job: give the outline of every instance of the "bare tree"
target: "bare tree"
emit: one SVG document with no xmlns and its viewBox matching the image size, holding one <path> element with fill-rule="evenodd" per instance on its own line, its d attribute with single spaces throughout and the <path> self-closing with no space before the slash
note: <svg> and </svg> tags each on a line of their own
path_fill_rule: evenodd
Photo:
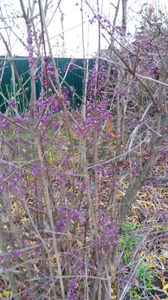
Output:
<svg viewBox="0 0 168 300">
<path fill-rule="evenodd" d="M 82 21 L 81 34 L 83 57 L 83 66 L 78 66 L 71 58 L 62 74 L 54 60 L 53 47 L 50 36 L 49 26 L 58 10 L 63 18 L 62 1 L 20 1 L 19 12 L 13 12 L 12 17 L 16 24 L 21 19 L 26 37 L 20 37 L 16 28 L 11 29 L 17 40 L 21 42 L 28 52 L 29 70 L 29 88 L 17 69 L 11 46 L 4 30 L 0 32 L 1 39 L 6 49 L 6 57 L 1 57 L 1 77 L 3 81 L 8 60 L 12 70 L 12 88 L 7 90 L 7 94 L 2 90 L 0 94 L 6 105 L 5 113 L 0 113 L 0 162 L 1 178 L 0 219 L 1 276 L 7 280 L 13 298 L 17 300 L 23 297 L 46 299 L 125 299 L 144 259 L 139 253 L 143 246 L 147 244 L 152 228 L 148 227 L 143 237 L 135 234 L 137 241 L 134 253 L 126 265 L 124 259 L 125 248 L 122 250 L 121 241 L 126 235 L 125 224 L 131 217 L 131 206 L 135 205 L 139 193 L 144 192 L 144 186 L 153 189 L 164 186 L 167 175 L 167 169 L 156 171 L 159 165 L 167 166 L 167 85 L 167 21 L 164 15 L 158 16 L 151 8 L 141 12 L 142 25 L 131 37 L 129 32 L 127 0 L 117 1 L 116 6 L 112 5 L 113 13 L 112 21 L 102 12 L 103 1 L 81 1 L 79 9 Z M 85 10 L 89 13 L 88 26 L 97 25 L 97 54 L 91 62 L 87 56 L 85 24 Z M 78 95 L 76 91 L 68 84 L 67 79 L 73 68 L 81 69 L 83 78 L 82 95 Z M 163 209 L 162 205 L 158 205 L 151 218 L 163 225 L 167 216 L 164 211 L 161 222 L 158 216 Z M 72 97 L 80 99 L 80 106 L 75 109 L 71 105 Z M 8 18 L 4 17 L 4 25 L 9 29 L 9 13 Z M 102 50 L 103 39 L 108 45 L 108 49 Z M 18 103 L 25 103 L 24 110 L 19 109 Z M 39 83 L 40 93 L 36 90 Z"/>
</svg>

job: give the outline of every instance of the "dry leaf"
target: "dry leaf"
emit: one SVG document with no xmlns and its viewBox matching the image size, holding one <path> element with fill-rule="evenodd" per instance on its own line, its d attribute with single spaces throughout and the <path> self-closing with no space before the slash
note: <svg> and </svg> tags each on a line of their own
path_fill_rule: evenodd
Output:
<svg viewBox="0 0 168 300">
<path fill-rule="evenodd" d="M 110 268 L 110 272 L 112 276 L 114 281 L 115 281 L 116 278 L 115 273 L 115 269 L 113 265 L 111 265 Z"/>
<path fill-rule="evenodd" d="M 111 119 L 112 118 L 108 117 L 106 125 L 107 129 L 107 130 L 113 138 L 117 138 L 117 136 L 113 133 L 112 128 L 112 124 Z"/>
</svg>

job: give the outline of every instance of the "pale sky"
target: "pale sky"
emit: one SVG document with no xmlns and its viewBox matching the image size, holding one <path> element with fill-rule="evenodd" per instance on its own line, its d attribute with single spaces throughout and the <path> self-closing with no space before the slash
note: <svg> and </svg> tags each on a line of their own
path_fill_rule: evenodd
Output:
<svg viewBox="0 0 168 300">
<path fill-rule="evenodd" d="M 48 28 L 54 56 L 61 57 L 83 57 L 82 36 L 82 14 L 80 10 L 80 0 L 62 0 L 60 5 L 61 11 L 58 9 L 53 19 L 52 16 L 53 12 L 58 1 L 54 0 L 54 7 L 50 7 L 50 13 L 47 19 L 49 23 Z M 93 16 L 86 5 L 83 5 L 83 19 L 85 55 L 89 57 L 93 56 L 97 51 L 98 44 L 97 23 L 90 25 L 88 21 Z M 128 0 L 128 29 L 133 32 L 133 29 L 137 23 L 137 13 L 140 9 L 141 5 L 144 3 L 155 5 L 156 9 L 161 8 L 165 10 L 168 9 L 168 0 Z M 20 43 L 17 38 L 13 36 L 12 32 L 9 28 L 7 37 L 4 27 L 5 25 L 1 18 L 0 25 L 1 32 L 6 36 L 6 41 L 10 40 L 12 53 L 14 55 L 26 56 L 27 53 Z M 13 13 L 18 16 L 20 15 L 19 0 L 0 0 L 1 17 L 10 12 L 10 16 Z M 113 5 L 116 5 L 117 0 L 99 0 L 100 6 L 100 13 L 111 21 L 112 21 L 114 13 L 114 9 Z M 16 18 L 12 21 L 6 20 L 13 30 L 15 30 L 20 38 L 26 41 L 26 33 L 22 18 Z M 101 38 L 101 47 L 106 49 L 107 44 L 103 38 Z M 96 8 L 96 0 L 89 0 L 89 3 Z M 1 42 L 1 53 L 5 54 L 5 50 Z M 24 3 L 28 2 L 30 0 L 24 0 Z M 62 14 L 62 26 L 61 23 L 61 12 Z M 12 24 L 15 20 L 16 25 Z M 119 26 L 119 19 L 117 24 Z M 4 8 L 4 2 L 6 6 Z M 119 16 L 121 16 L 120 12 Z"/>
</svg>

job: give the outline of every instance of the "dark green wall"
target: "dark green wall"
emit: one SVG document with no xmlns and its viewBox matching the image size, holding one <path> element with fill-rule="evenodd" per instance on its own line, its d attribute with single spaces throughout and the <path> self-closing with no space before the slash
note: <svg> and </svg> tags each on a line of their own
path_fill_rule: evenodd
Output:
<svg viewBox="0 0 168 300">
<path fill-rule="evenodd" d="M 63 85 L 67 87 L 69 91 L 69 100 L 71 101 L 71 105 L 75 108 L 80 102 L 79 98 L 72 93 L 68 87 L 69 86 L 74 88 L 79 97 L 82 97 L 83 79 L 84 74 L 83 69 L 84 63 L 82 59 L 75 59 L 74 62 L 78 67 L 72 65 L 67 73 L 66 80 L 68 86 L 64 83 Z M 2 80 L 0 87 L 0 92 L 2 93 L 0 96 L 0 111 L 3 112 L 7 109 L 7 102 L 3 99 L 2 94 L 8 99 L 12 98 L 13 91 L 12 86 L 12 80 L 11 63 L 8 61 L 5 62 L 5 66 L 3 76 L 2 75 L 3 70 L 3 66 L 5 59 L 4 57 L 0 57 L 0 77 Z M 14 57 L 15 65 L 25 87 L 28 98 L 30 100 L 30 80 L 25 84 L 29 77 L 29 67 L 28 58 L 24 57 Z M 60 71 L 60 82 L 62 77 L 63 78 L 65 74 L 67 68 L 71 60 L 70 58 L 55 58 L 56 64 Z M 24 100 L 23 96 L 21 92 L 17 99 L 19 111 L 23 111 L 26 107 L 25 98 Z M 36 84 L 37 97 L 39 97 L 41 87 L 40 80 Z M 90 66 L 94 64 L 92 58 L 89 62 Z M 19 85 L 17 84 L 17 90 L 19 89 Z M 17 78 L 16 81 L 17 82 Z"/>
</svg>

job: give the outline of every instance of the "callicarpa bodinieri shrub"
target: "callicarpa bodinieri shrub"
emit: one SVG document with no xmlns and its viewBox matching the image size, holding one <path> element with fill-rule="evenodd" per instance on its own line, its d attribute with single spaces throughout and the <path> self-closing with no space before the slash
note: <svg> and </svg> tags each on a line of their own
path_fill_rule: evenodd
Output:
<svg viewBox="0 0 168 300">
<path fill-rule="evenodd" d="M 47 6 L 40 0 L 26 8 L 24 2 L 19 0 L 27 33 L 24 43 L 28 52 L 29 58 L 30 94 L 25 87 L 25 84 L 18 72 L 8 44 L 2 32 L 0 37 L 5 46 L 13 74 L 12 80 L 13 84 L 12 97 L 3 97 L 7 107 L 5 113 L 0 115 L 0 217 L 0 274 L 3 283 L 2 292 L 3 297 L 9 296 L 13 299 L 63 299 L 71 300 L 132 299 L 134 290 L 130 289 L 142 283 L 143 258 L 139 254 L 152 229 L 148 226 L 146 232 L 136 236 L 136 225 L 125 226 L 125 219 L 131 215 L 130 210 L 131 206 L 136 200 L 136 196 L 143 187 L 156 189 L 165 185 L 168 158 L 167 135 L 168 118 L 167 89 L 167 23 L 159 25 L 154 12 L 145 12 L 146 27 L 138 32 L 130 39 L 126 32 L 126 24 L 124 14 L 121 26 L 111 23 L 109 19 L 97 12 L 88 1 L 84 1 L 90 11 L 89 24 L 98 24 L 98 33 L 102 31 L 109 43 L 108 50 L 98 52 L 91 68 L 86 58 L 83 63 L 83 94 L 80 98 L 80 105 L 73 109 L 71 96 L 72 88 L 65 82 L 73 59 L 61 74 L 53 57 L 46 21 Z M 160 205 L 153 214 L 160 223 L 166 222 L 167 212 Z M 24 101 L 24 111 L 19 110 L 19 101 Z M 134 237 L 130 236 L 128 244 L 126 230 L 130 230 Z M 40 94 L 36 93 L 37 83 L 40 83 Z M 162 165 L 162 173 L 155 167 Z M 77 5 L 82 14 L 84 8 Z M 162 218 L 157 218 L 162 211 Z M 147 272 L 149 282 L 151 277 Z M 141 287 L 138 293 L 142 293 Z"/>
</svg>

